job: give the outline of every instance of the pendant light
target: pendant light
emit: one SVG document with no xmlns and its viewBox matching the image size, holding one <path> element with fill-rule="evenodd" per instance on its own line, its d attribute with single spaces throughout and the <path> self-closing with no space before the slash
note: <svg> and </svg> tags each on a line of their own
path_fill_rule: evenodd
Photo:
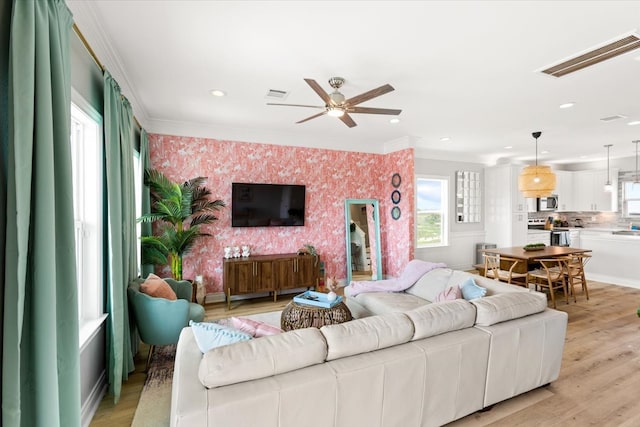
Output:
<svg viewBox="0 0 640 427">
<path fill-rule="evenodd" d="M 550 196 L 555 188 L 556 184 L 556 177 L 555 175 L 549 166 L 538 166 L 537 145 L 538 139 L 541 135 L 542 132 L 538 131 L 532 133 L 536 143 L 536 149 L 535 166 L 530 165 L 525 167 L 518 178 L 518 188 L 523 194 L 525 198 L 537 198 Z"/>
<path fill-rule="evenodd" d="M 607 148 L 607 180 L 605 185 L 604 186 L 604 191 L 607 192 L 612 192 L 612 186 L 610 178 L 610 168 L 609 166 L 610 162 L 609 151 L 612 144 L 608 144 L 603 146 Z"/>
</svg>

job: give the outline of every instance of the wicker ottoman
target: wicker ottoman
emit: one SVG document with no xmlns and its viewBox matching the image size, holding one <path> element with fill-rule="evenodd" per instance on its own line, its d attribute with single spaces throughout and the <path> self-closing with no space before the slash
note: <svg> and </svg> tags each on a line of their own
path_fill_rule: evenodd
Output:
<svg viewBox="0 0 640 427">
<path fill-rule="evenodd" d="M 281 330 L 286 331 L 310 327 L 314 327 L 319 328 L 325 325 L 338 324 L 352 320 L 352 315 L 348 307 L 343 301 L 330 308 L 326 308 L 303 304 L 298 304 L 292 300 L 283 310 L 281 316 Z"/>
</svg>

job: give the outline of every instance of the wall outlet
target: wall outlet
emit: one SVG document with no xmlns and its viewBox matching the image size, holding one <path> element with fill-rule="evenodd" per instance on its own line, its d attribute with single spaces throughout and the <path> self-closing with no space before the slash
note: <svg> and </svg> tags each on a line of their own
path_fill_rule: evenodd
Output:
<svg viewBox="0 0 640 427">
<path fill-rule="evenodd" d="M 591 221 L 595 222 L 596 220 L 597 222 L 597 217 L 596 216 L 592 216 L 591 219 Z"/>
</svg>

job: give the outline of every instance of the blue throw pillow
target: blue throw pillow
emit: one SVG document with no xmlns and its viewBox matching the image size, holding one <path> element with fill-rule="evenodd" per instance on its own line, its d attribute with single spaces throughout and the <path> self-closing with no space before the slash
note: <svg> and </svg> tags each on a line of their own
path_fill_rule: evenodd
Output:
<svg viewBox="0 0 640 427">
<path fill-rule="evenodd" d="M 230 344 L 242 341 L 246 341 L 252 339 L 252 336 L 241 331 L 223 326 L 216 323 L 202 322 L 196 322 L 190 321 L 189 324 L 191 326 L 196 342 L 202 353 L 205 353 L 213 348 Z"/>
<path fill-rule="evenodd" d="M 459 286 L 462 292 L 463 298 L 466 300 L 470 300 L 480 298 L 486 296 L 486 288 L 481 287 L 476 284 L 472 277 L 470 277 L 466 280 Z"/>
</svg>

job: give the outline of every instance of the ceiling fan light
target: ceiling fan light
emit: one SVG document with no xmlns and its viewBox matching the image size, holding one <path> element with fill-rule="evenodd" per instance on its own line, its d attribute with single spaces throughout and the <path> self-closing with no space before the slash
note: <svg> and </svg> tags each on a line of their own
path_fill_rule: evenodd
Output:
<svg viewBox="0 0 640 427">
<path fill-rule="evenodd" d="M 529 198 L 537 198 L 550 196 L 556 187 L 556 177 L 555 175 L 549 166 L 526 166 L 522 171 L 518 178 L 518 185 L 519 191 L 523 193 L 524 197 Z"/>
<path fill-rule="evenodd" d="M 328 115 L 332 117 L 341 117 L 344 115 L 344 111 L 342 109 L 330 107 L 327 112 Z"/>
</svg>

